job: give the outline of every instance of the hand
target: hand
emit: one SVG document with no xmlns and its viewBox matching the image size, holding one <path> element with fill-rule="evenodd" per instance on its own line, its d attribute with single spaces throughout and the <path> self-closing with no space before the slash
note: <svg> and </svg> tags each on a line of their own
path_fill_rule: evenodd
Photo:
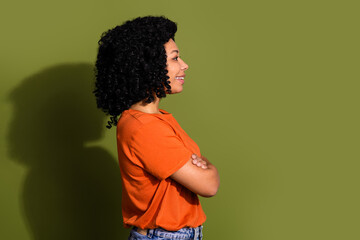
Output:
<svg viewBox="0 0 360 240">
<path fill-rule="evenodd" d="M 195 154 L 192 154 L 192 160 L 193 158 L 192 162 L 193 164 L 201 168 L 206 169 L 208 168 L 207 163 L 206 161 L 205 161 L 200 157 Z"/>
</svg>

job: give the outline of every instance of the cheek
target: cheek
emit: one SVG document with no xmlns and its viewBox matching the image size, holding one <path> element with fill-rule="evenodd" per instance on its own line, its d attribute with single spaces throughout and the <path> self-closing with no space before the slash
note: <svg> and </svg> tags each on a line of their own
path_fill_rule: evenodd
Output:
<svg viewBox="0 0 360 240">
<path fill-rule="evenodd" d="M 167 71 L 168 69 L 168 75 L 171 77 L 175 75 L 176 76 L 180 70 L 180 65 L 178 64 L 171 64 L 170 66 L 169 64 Z"/>
</svg>

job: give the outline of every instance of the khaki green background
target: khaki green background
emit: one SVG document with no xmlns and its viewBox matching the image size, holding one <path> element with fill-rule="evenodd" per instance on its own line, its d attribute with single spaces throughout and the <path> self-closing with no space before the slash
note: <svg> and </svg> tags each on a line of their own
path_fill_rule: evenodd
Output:
<svg viewBox="0 0 360 240">
<path fill-rule="evenodd" d="M 97 43 L 102 32 L 137 16 L 164 15 L 178 23 L 177 43 L 184 59 L 189 65 L 183 92 L 163 99 L 160 106 L 173 114 L 183 128 L 198 144 L 203 154 L 219 168 L 222 184 L 215 198 L 200 198 L 208 218 L 204 226 L 205 239 L 278 240 L 360 239 L 359 148 L 359 99 L 359 4 L 355 1 L 265 1 L 209 1 L 135 0 L 23 1 L 3 2 L 0 8 L 1 98 L 0 139 L 0 239 L 9 240 L 113 240 L 126 239 L 128 230 L 122 228 L 121 215 L 120 176 L 117 163 L 115 128 L 105 129 L 107 118 L 96 106 L 92 93 L 93 67 L 97 51 Z"/>
</svg>

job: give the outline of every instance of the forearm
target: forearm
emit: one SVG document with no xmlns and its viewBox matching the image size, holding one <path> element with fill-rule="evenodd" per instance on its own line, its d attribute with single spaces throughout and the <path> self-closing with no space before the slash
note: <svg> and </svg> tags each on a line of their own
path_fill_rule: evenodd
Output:
<svg viewBox="0 0 360 240">
<path fill-rule="evenodd" d="M 210 197 L 214 196 L 217 192 L 219 185 L 219 175 L 216 167 L 209 162 L 209 166 L 205 168 L 198 167 L 193 164 L 191 158 L 187 163 L 180 169 L 171 176 L 174 180 L 181 184 L 193 192 L 201 196 L 206 197 Z"/>
<path fill-rule="evenodd" d="M 213 186 L 214 190 L 214 195 L 216 194 L 220 184 L 220 179 L 218 171 L 216 167 L 212 164 L 211 163 L 206 157 L 202 156 L 201 156 L 203 160 L 207 163 L 207 169 L 204 169 L 210 171 L 211 173 L 208 180 L 212 182 L 211 186 Z"/>
<path fill-rule="evenodd" d="M 201 181 L 203 181 L 207 184 L 204 187 L 205 192 L 210 193 L 207 197 L 209 197 L 215 195 L 219 187 L 220 181 L 219 174 L 216 167 L 204 156 L 199 157 L 195 154 L 194 153 L 192 157 L 193 159 L 193 164 L 201 168 L 206 171 L 199 171 L 198 174 L 202 176 L 200 176 Z M 203 195 L 198 193 L 198 194 L 203 196 Z"/>
<path fill-rule="evenodd" d="M 206 169 L 198 168 L 196 167 L 192 170 L 197 171 L 194 175 L 193 179 L 191 180 L 192 184 L 189 187 L 190 190 L 204 197 L 210 197 L 215 196 L 217 192 L 220 184 L 219 174 L 216 167 L 210 163 L 208 163 L 208 165 Z M 199 183 L 195 185 L 194 184 L 194 183 Z"/>
</svg>

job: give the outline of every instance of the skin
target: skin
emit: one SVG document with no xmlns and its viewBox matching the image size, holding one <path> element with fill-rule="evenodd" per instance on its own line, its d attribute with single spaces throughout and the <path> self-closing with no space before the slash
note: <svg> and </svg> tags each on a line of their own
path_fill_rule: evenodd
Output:
<svg viewBox="0 0 360 240">
<path fill-rule="evenodd" d="M 188 68 L 188 66 L 180 57 L 180 53 L 179 49 L 174 41 L 171 38 L 164 46 L 166 52 L 167 58 L 167 67 L 168 73 L 171 89 L 171 94 L 179 93 L 183 91 L 183 85 L 180 81 L 175 78 L 178 76 L 185 76 L 185 72 Z M 130 108 L 136 110 L 142 111 L 148 113 L 153 113 L 162 114 L 159 110 L 159 104 L 160 100 L 155 94 L 155 100 L 151 103 L 145 103 L 145 101 L 141 101 L 132 105 Z M 184 78 L 185 83 L 187 78 Z"/>
<path fill-rule="evenodd" d="M 209 168 L 207 166 L 207 162 L 205 161 L 200 157 L 195 154 L 194 153 L 191 157 L 192 159 L 192 163 L 195 165 L 204 169 L 205 169 Z"/>
<path fill-rule="evenodd" d="M 177 171 L 171 175 L 171 178 L 184 186 L 193 192 L 201 196 L 206 197 L 210 197 L 214 196 L 217 192 L 219 187 L 220 181 L 218 172 L 215 166 L 211 164 L 209 160 L 205 156 L 196 156 L 196 161 L 205 161 L 207 164 L 201 164 L 200 167 L 193 163 L 193 157 L 191 157 L 187 163 Z"/>
<path fill-rule="evenodd" d="M 175 42 L 171 39 L 164 45 L 167 56 L 167 67 L 168 73 L 171 89 L 171 94 L 179 93 L 183 91 L 183 83 L 176 79 L 176 77 L 184 76 L 185 78 L 185 71 L 188 69 L 188 65 L 181 59 L 179 54 L 180 54 L 179 50 Z"/>
<path fill-rule="evenodd" d="M 193 192 L 204 197 L 210 197 L 215 195 L 219 187 L 220 181 L 218 172 L 215 166 L 211 164 L 206 157 L 193 154 L 185 165 L 173 174 L 170 177 Z M 179 56 L 180 52 L 175 42 L 171 38 L 164 46 L 167 57 L 167 67 L 171 90 L 171 94 L 179 93 L 183 91 L 183 86 L 182 82 L 176 79 L 176 77 L 185 76 L 185 72 L 189 67 Z M 151 103 L 146 103 L 142 100 L 129 108 L 137 110 L 147 113 L 155 114 L 162 114 L 159 110 L 159 105 L 160 99 L 155 96 L 155 101 Z M 184 80 L 186 82 L 185 77 Z"/>
</svg>

